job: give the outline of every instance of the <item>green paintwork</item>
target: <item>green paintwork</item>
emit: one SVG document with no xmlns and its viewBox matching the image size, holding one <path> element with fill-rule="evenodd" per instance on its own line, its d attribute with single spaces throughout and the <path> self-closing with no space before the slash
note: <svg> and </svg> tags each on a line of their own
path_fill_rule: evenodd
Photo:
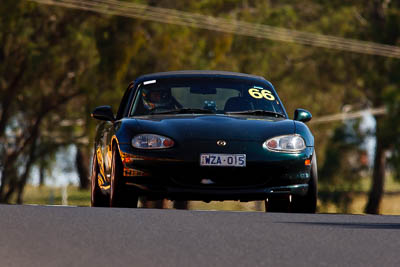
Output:
<svg viewBox="0 0 400 267">
<path fill-rule="evenodd" d="M 94 118 L 99 120 L 110 121 L 114 121 L 115 119 L 112 110 L 110 106 L 100 106 L 96 108 L 95 109 L 91 115 Z"/>
<path fill-rule="evenodd" d="M 304 109 L 301 109 L 299 108 L 295 110 L 294 119 L 294 120 L 303 122 L 307 122 L 311 120 L 312 118 L 312 116 L 310 112 Z"/>
</svg>

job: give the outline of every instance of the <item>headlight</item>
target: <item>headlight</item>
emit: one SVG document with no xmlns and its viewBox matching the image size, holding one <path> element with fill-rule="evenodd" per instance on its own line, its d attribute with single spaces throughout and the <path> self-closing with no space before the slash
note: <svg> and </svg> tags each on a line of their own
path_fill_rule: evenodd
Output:
<svg viewBox="0 0 400 267">
<path fill-rule="evenodd" d="M 172 147 L 174 145 L 174 141 L 171 139 L 167 137 L 162 136 L 153 134 L 142 134 L 135 136 L 132 140 L 132 146 L 139 149 L 163 149 Z"/>
<path fill-rule="evenodd" d="M 299 152 L 306 148 L 305 142 L 303 138 L 299 135 L 283 135 L 285 136 L 280 136 L 269 139 L 268 140 L 264 142 L 263 147 L 269 150 L 279 152 Z"/>
</svg>

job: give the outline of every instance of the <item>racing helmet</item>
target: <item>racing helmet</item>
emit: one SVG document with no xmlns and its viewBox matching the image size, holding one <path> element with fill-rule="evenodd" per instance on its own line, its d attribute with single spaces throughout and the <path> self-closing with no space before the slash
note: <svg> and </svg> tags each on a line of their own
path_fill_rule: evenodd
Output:
<svg viewBox="0 0 400 267">
<path fill-rule="evenodd" d="M 170 89 L 157 87 L 150 87 L 148 88 L 144 88 L 142 91 L 142 97 L 144 106 L 149 110 L 151 110 L 159 108 L 164 108 L 168 109 L 173 107 L 172 102 L 172 98 Z"/>
</svg>

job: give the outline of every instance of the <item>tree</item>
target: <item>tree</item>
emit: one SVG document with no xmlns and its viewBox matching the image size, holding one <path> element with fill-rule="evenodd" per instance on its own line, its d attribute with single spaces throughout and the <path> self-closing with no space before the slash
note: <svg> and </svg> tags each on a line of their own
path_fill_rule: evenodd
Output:
<svg viewBox="0 0 400 267">
<path fill-rule="evenodd" d="M 47 8 L 28 2 L 19 0 L 15 1 L 7 0 L 0 6 L 0 15 L 2 22 L 0 26 L 0 56 L 3 60 L 0 70 L 0 86 L 1 102 L 0 125 L 1 157 L 1 169 L 0 202 L 9 202 L 16 189 L 19 193 L 18 201 L 21 202 L 21 193 L 28 178 L 33 165 L 37 160 L 37 156 L 40 140 L 44 138 L 44 132 L 49 132 L 51 126 L 43 130 L 44 122 L 51 121 L 57 125 L 65 107 L 70 101 L 84 94 L 85 74 L 89 72 L 95 60 L 96 55 L 90 52 L 91 41 L 81 31 L 87 24 L 87 17 L 58 9 Z"/>
<path fill-rule="evenodd" d="M 319 199 L 324 203 L 332 203 L 339 207 L 342 213 L 346 213 L 350 212 L 350 206 L 353 200 L 354 192 L 361 189 L 361 177 L 367 173 L 368 163 L 361 158 L 366 157 L 366 151 L 362 149 L 362 144 L 364 140 L 365 136 L 359 129 L 360 120 L 349 120 L 344 123 L 342 123 L 334 130 L 334 134 L 330 139 L 325 151 L 325 160 L 323 165 L 320 165 L 319 179 L 320 189 Z"/>
<path fill-rule="evenodd" d="M 376 144 L 372 184 L 367 205 L 365 209 L 366 213 L 378 214 L 380 211 L 380 203 L 383 195 L 386 167 L 387 155 L 387 151 L 394 149 L 393 145 L 399 137 L 396 127 L 392 126 L 393 121 L 397 120 L 397 113 L 388 113 L 387 117 L 376 117 Z M 375 57 L 367 62 L 362 62 L 361 65 L 364 72 L 363 78 L 366 89 L 365 94 L 372 103 L 373 107 L 379 107 L 383 105 L 391 104 L 391 100 L 386 101 L 385 96 L 390 90 L 393 96 L 393 87 L 397 87 L 399 83 L 398 70 L 400 66 L 400 61 L 395 59 Z M 364 34 L 374 41 L 394 45 L 398 44 L 400 40 L 400 9 L 399 2 L 374 0 L 370 2 L 365 10 L 364 15 L 369 23 L 364 32 Z M 399 95 L 398 89 L 396 95 Z"/>
</svg>

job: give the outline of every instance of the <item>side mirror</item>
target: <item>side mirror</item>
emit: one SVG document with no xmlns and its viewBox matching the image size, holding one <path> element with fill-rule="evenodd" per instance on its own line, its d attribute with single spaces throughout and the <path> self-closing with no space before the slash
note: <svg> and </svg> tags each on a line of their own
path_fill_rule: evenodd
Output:
<svg viewBox="0 0 400 267">
<path fill-rule="evenodd" d="M 307 110 L 298 108 L 298 109 L 295 110 L 294 116 L 294 120 L 304 122 L 304 123 L 310 121 L 312 118 L 312 114 L 308 111 Z"/>
<path fill-rule="evenodd" d="M 96 107 L 92 113 L 91 116 L 92 117 L 99 120 L 110 121 L 114 121 L 115 119 L 114 115 L 112 111 L 111 106 L 98 106 L 100 107 Z"/>
</svg>

